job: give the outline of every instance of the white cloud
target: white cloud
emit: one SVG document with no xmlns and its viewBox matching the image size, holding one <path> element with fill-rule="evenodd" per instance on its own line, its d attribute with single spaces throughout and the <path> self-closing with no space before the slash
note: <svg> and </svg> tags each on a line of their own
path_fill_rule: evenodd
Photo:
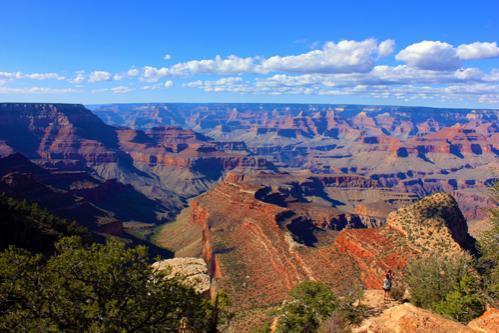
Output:
<svg viewBox="0 0 499 333">
<path fill-rule="evenodd" d="M 89 78 L 89 82 L 110 81 L 111 79 L 112 81 L 112 75 L 110 72 L 104 71 L 95 71 L 91 73 Z"/>
<path fill-rule="evenodd" d="M 127 93 L 133 90 L 129 87 L 125 86 L 118 86 L 116 87 L 110 88 L 110 91 L 116 94 L 120 94 Z"/>
<path fill-rule="evenodd" d="M 422 69 L 433 70 L 451 70 L 459 68 L 461 65 L 461 59 L 457 56 L 455 48 L 451 45 L 447 43 L 438 41 L 424 41 L 410 45 L 401 51 L 396 55 L 396 59 L 407 63 L 408 65 Z"/>
<path fill-rule="evenodd" d="M 487 42 L 476 42 L 469 44 L 463 44 L 458 46 L 456 51 L 457 55 L 460 59 L 467 60 L 473 60 L 491 58 L 499 57 L 499 48 L 496 42 L 491 43 Z"/>
<path fill-rule="evenodd" d="M 367 39 L 362 41 L 344 40 L 337 43 L 331 42 L 326 43 L 322 49 L 314 50 L 303 54 L 284 56 L 272 56 L 268 58 L 257 57 L 241 57 L 234 54 L 224 58 L 218 55 L 214 59 L 193 60 L 175 64 L 168 68 L 157 68 L 148 66 L 144 68 L 144 80 L 148 81 L 153 77 L 157 79 L 169 75 L 218 74 L 236 74 L 251 73 L 264 74 L 274 72 L 307 73 L 344 73 L 367 72 L 371 70 L 377 60 L 390 54 L 394 48 L 394 40 L 386 40 L 380 43 L 373 39 Z"/>
<path fill-rule="evenodd" d="M 66 78 L 56 73 L 33 73 L 11 72 L 0 72 L 0 80 L 5 81 L 15 80 L 20 79 L 43 80 L 63 80 Z"/>
<path fill-rule="evenodd" d="M 62 80 L 66 79 L 62 76 L 56 73 L 33 73 L 31 74 L 25 74 L 24 77 L 29 79 L 38 80 Z"/>
<path fill-rule="evenodd" d="M 131 77 L 135 77 L 139 75 L 140 74 L 139 70 L 135 68 L 132 68 L 127 71 L 127 76 Z"/>
<path fill-rule="evenodd" d="M 381 57 L 385 57 L 393 53 L 395 46 L 395 41 L 390 39 L 389 39 L 380 43 L 378 47 L 378 57 L 383 58 Z"/>
<path fill-rule="evenodd" d="M 161 88 L 161 85 L 160 84 L 156 84 L 154 85 L 150 85 L 142 86 L 141 89 L 144 90 L 157 90 Z"/>
<path fill-rule="evenodd" d="M 491 72 L 483 77 L 483 80 L 487 82 L 499 82 L 499 69 L 493 69 Z"/>
<path fill-rule="evenodd" d="M 402 50 L 396 55 L 396 59 L 407 63 L 408 65 L 422 69 L 435 70 L 453 70 L 461 67 L 464 61 L 499 57 L 499 48 L 496 42 L 491 43 L 487 42 L 476 42 L 469 44 L 460 44 L 457 48 L 450 44 L 439 41 L 423 41 L 418 43 L 412 44 Z"/>
<path fill-rule="evenodd" d="M 0 87 L 0 94 L 59 94 L 74 93 L 78 93 L 82 92 L 82 90 L 71 88 L 62 88 L 40 87 Z"/>
<path fill-rule="evenodd" d="M 123 79 L 124 78 L 124 74 L 120 73 L 115 73 L 117 74 L 114 74 L 112 79 L 115 81 L 118 81 Z"/>
<path fill-rule="evenodd" d="M 171 55 L 167 53 L 167 54 L 164 55 L 163 59 L 165 60 L 169 60 L 173 57 Z"/>
<path fill-rule="evenodd" d="M 151 66 L 145 66 L 143 70 L 143 73 L 141 77 L 141 80 L 147 82 L 156 82 L 160 79 L 170 74 L 168 68 L 162 67 L 163 68 L 158 68 Z"/>
<path fill-rule="evenodd" d="M 168 80 L 166 81 L 165 81 L 163 85 L 165 88 L 169 88 L 173 87 L 174 83 L 172 82 L 174 81 Z"/>
<path fill-rule="evenodd" d="M 367 72 L 371 70 L 378 58 L 386 56 L 393 52 L 394 44 L 393 40 L 386 40 L 379 44 L 373 38 L 362 41 L 343 40 L 338 43 L 330 42 L 326 43 L 322 49 L 294 56 L 274 56 L 267 59 L 262 63 L 263 72 L 283 72 L 306 73 L 344 73 Z"/>
<path fill-rule="evenodd" d="M 386 66 L 377 66 L 369 73 L 337 74 L 308 74 L 298 75 L 276 74 L 269 77 L 257 78 L 253 81 L 247 81 L 240 77 L 231 77 L 214 80 L 199 80 L 187 83 L 185 87 L 202 89 L 207 92 L 227 92 L 247 94 L 287 95 L 322 95 L 341 96 L 350 95 L 377 98 L 392 98 L 406 100 L 437 99 L 442 100 L 460 100 L 464 98 L 473 99 L 481 103 L 490 103 L 494 100 L 499 100 L 499 85 L 492 85 L 485 83 L 485 78 L 489 75 L 475 68 L 460 69 L 455 71 L 443 72 L 419 69 L 404 65 L 394 67 Z M 448 84 L 443 86 L 439 83 Z"/>
<path fill-rule="evenodd" d="M 20 72 L 0 72 L 0 80 L 7 81 L 18 79 L 21 79 L 23 76 L 24 75 Z"/>
<path fill-rule="evenodd" d="M 85 72 L 83 71 L 77 71 L 76 73 L 75 71 L 76 76 L 68 81 L 75 84 L 80 84 L 84 82 L 86 78 L 85 76 Z"/>
<path fill-rule="evenodd" d="M 182 63 L 178 63 L 169 68 L 163 68 L 165 75 L 176 75 L 178 76 L 192 74 L 233 74 L 257 72 L 256 66 L 257 58 L 250 57 L 242 58 L 235 55 L 231 55 L 227 58 L 223 58 L 218 55 L 214 59 L 194 60 Z"/>
</svg>

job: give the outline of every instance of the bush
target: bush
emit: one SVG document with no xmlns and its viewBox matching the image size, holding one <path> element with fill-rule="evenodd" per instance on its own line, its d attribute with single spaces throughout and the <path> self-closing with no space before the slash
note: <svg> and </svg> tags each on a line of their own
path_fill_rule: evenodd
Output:
<svg viewBox="0 0 499 333">
<path fill-rule="evenodd" d="M 334 294 L 327 285 L 317 282 L 307 281 L 299 284 L 290 292 L 291 300 L 284 303 L 279 312 L 277 328 L 276 332 L 281 333 L 313 333 L 317 331 L 322 321 L 329 317 L 337 307 L 337 300 Z"/>
<path fill-rule="evenodd" d="M 494 307 L 499 307 L 499 302 L 498 298 L 499 294 L 499 209 L 495 208 L 490 211 L 491 215 L 489 221 L 491 226 L 490 230 L 485 232 L 480 235 L 478 245 L 481 256 L 478 262 L 478 269 L 482 275 L 484 287 L 484 293 L 487 301 Z M 496 200 L 496 204 L 499 200 L 499 181 L 491 189 L 492 198 Z"/>
<path fill-rule="evenodd" d="M 485 305 L 483 301 L 480 286 L 479 275 L 472 269 L 472 260 L 465 258 L 450 258 L 439 256 L 435 254 L 429 257 L 415 261 L 409 264 L 404 275 L 404 279 L 410 294 L 410 301 L 417 306 L 434 311 L 455 320 L 466 322 L 481 314 L 485 309 Z"/>
<path fill-rule="evenodd" d="M 361 296 L 361 294 L 352 293 L 343 298 L 339 303 L 336 309 L 329 318 L 322 323 L 318 332 L 323 333 L 343 333 L 350 332 L 350 326 L 353 324 L 358 325 L 367 317 L 368 307 L 359 303 Z"/>
<path fill-rule="evenodd" d="M 196 332 L 215 332 L 213 317 L 222 318 L 223 314 L 220 310 L 183 283 L 178 278 L 166 279 L 164 273 L 153 271 L 148 261 L 147 251 L 146 247 L 126 248 L 121 242 L 110 240 L 105 245 L 93 244 L 87 247 L 76 237 L 62 238 L 56 245 L 55 255 L 46 259 L 40 254 L 34 255 L 24 250 L 11 247 L 0 254 L 0 332 L 178 332 L 181 326 L 186 326 Z"/>
<path fill-rule="evenodd" d="M 479 316 L 484 312 L 484 304 L 477 286 L 480 285 L 473 275 L 464 275 L 458 283 L 454 285 L 454 290 L 446 295 L 445 299 L 434 305 L 435 311 L 448 317 L 450 317 L 463 323 L 466 323 Z"/>
<path fill-rule="evenodd" d="M 406 288 L 406 286 L 401 283 L 396 283 L 398 284 L 394 285 L 390 291 L 390 294 L 391 298 L 397 301 L 403 301 L 404 299 Z"/>
<path fill-rule="evenodd" d="M 0 231 L 0 250 L 4 250 L 11 245 L 38 252 L 49 253 L 53 252 L 54 248 L 54 243 L 59 239 L 65 236 L 78 236 L 90 243 L 91 235 L 84 227 L 78 225 L 74 222 L 70 223 L 63 219 L 57 217 L 35 204 L 30 204 L 25 201 L 20 201 L 10 197 L 5 194 L 0 192 Z"/>
</svg>

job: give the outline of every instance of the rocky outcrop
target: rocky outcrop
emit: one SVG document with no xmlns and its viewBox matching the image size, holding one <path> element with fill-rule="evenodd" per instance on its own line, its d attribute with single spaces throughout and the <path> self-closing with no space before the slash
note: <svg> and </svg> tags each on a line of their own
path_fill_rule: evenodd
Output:
<svg viewBox="0 0 499 333">
<path fill-rule="evenodd" d="M 469 235 L 466 221 L 460 210 L 456 201 L 450 194 L 444 193 L 438 193 L 424 198 L 410 206 L 401 208 L 396 211 L 388 214 L 387 225 L 403 233 L 413 247 L 419 251 L 426 251 L 426 249 L 431 249 L 448 253 L 457 253 L 465 249 L 472 252 L 476 252 L 474 239 Z"/>
<path fill-rule="evenodd" d="M 468 323 L 468 327 L 479 333 L 499 333 L 499 309 L 491 308 L 479 317 L 475 319 Z"/>
<path fill-rule="evenodd" d="M 430 254 L 436 251 L 444 255 L 463 255 L 465 251 L 476 252 L 474 239 L 469 235 L 466 222 L 455 200 L 449 194 L 438 193 L 422 199 L 414 204 L 399 209 L 389 214 L 387 219 L 387 223 L 384 227 L 365 230 L 358 230 L 352 229 L 341 232 L 335 240 L 335 244 L 341 251 L 352 258 L 360 270 L 360 277 L 366 287 L 373 289 L 379 288 L 382 284 L 383 274 L 386 270 L 391 269 L 396 271 L 404 268 L 407 262 L 413 258 Z"/>
<path fill-rule="evenodd" d="M 418 308 L 408 303 L 397 305 L 386 310 L 380 315 L 376 317 L 367 319 L 361 326 L 352 330 L 355 333 L 397 333 L 401 332 L 408 333 L 446 333 L 450 332 L 461 333 L 473 333 L 480 332 L 457 322 L 450 320 L 426 310 Z"/>
<path fill-rule="evenodd" d="M 211 284 L 211 279 L 209 275 L 207 266 L 203 259 L 197 258 L 185 258 L 176 258 L 159 261 L 152 264 L 153 269 L 159 271 L 164 272 L 166 278 L 171 278 L 178 277 L 187 285 L 194 288 L 199 293 L 209 295 Z"/>
</svg>

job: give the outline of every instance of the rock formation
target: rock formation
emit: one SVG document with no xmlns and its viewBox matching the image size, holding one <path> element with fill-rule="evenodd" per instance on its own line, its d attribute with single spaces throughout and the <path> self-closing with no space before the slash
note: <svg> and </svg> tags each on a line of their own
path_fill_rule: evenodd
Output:
<svg viewBox="0 0 499 333">
<path fill-rule="evenodd" d="M 165 272 L 167 278 L 172 278 L 177 276 L 189 286 L 193 287 L 198 293 L 205 294 L 209 294 L 211 286 L 211 279 L 209 275 L 207 266 L 203 259 L 197 258 L 187 258 L 179 258 L 167 259 L 153 263 L 152 268 L 159 271 Z"/>
<path fill-rule="evenodd" d="M 358 328 L 353 329 L 352 332 L 357 333 L 396 333 L 400 332 L 409 333 L 446 333 L 450 332 L 461 333 L 465 333 L 488 332 L 483 330 L 476 330 L 454 321 L 450 320 L 426 310 L 418 308 L 408 303 L 392 307 L 384 311 L 381 315 L 367 320 Z"/>
<path fill-rule="evenodd" d="M 283 190 L 286 185 L 281 176 L 260 174 L 255 176 L 229 173 L 224 182 L 190 202 L 190 225 L 184 222 L 178 225 L 186 234 L 198 229 L 202 256 L 208 264 L 209 272 L 223 290 L 227 292 L 235 307 L 243 312 L 276 305 L 286 299 L 288 291 L 300 281 L 315 280 L 325 282 L 340 295 L 356 284 L 369 288 L 380 288 L 384 270 L 401 270 L 412 258 L 425 255 L 427 250 L 434 249 L 452 255 L 473 248 L 473 239 L 468 235 L 465 221 L 455 200 L 449 194 L 437 193 L 416 203 L 389 214 L 385 222 L 371 225 L 357 224 L 347 224 L 336 230 L 331 223 L 321 223 L 325 215 L 320 217 L 321 204 L 333 217 L 335 201 L 324 201 L 330 196 L 325 196 L 319 201 L 308 201 L 319 194 L 307 185 L 308 191 L 298 191 L 296 182 L 290 187 L 293 191 Z M 282 193 L 293 193 L 278 200 L 258 182 L 271 184 Z M 174 223 L 167 227 L 172 233 L 176 227 Z M 182 252 L 180 247 L 171 250 Z M 194 242 L 184 242 L 191 247 Z M 361 211 L 369 213 L 364 206 Z"/>
</svg>

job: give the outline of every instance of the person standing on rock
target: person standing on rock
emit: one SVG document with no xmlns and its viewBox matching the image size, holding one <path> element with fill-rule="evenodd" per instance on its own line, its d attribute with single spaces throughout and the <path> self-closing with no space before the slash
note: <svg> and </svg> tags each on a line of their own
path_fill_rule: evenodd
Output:
<svg viewBox="0 0 499 333">
<path fill-rule="evenodd" d="M 383 280 L 384 299 L 385 301 L 389 300 L 390 294 L 391 289 L 393 284 L 393 279 L 394 275 L 392 271 L 390 270 L 388 270 L 385 275 L 384 282 Z"/>
</svg>

